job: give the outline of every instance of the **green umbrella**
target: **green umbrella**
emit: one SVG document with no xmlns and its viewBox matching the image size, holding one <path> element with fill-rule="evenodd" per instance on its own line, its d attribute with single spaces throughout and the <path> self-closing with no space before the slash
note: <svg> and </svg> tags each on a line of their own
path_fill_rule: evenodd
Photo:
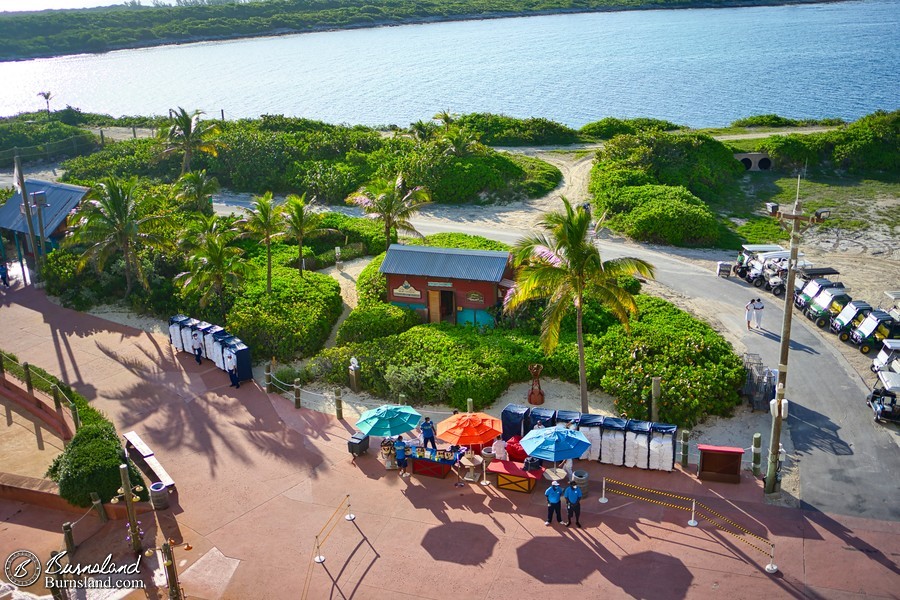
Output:
<svg viewBox="0 0 900 600">
<path fill-rule="evenodd" d="M 356 425 L 364 434 L 384 437 L 397 435 L 408 432 L 416 427 L 421 419 L 421 415 L 411 407 L 403 405 L 384 405 L 377 408 L 368 410 L 362 414 Z"/>
</svg>

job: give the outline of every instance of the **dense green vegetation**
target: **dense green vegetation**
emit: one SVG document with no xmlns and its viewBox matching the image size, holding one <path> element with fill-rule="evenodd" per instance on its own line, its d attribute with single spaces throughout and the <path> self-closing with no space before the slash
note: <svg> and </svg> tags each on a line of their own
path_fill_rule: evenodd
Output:
<svg viewBox="0 0 900 600">
<path fill-rule="evenodd" d="M 576 131 L 556 122 L 541 118 L 518 119 L 506 116 L 487 113 L 474 113 L 458 117 L 455 121 L 457 125 L 468 129 L 477 133 L 482 143 L 494 146 L 555 145 L 573 144 L 581 141 Z"/>
<path fill-rule="evenodd" d="M 499 153 L 473 140 L 460 148 L 449 142 L 462 130 L 454 123 L 437 129 L 433 139 L 419 140 L 406 136 L 384 137 L 372 128 L 339 126 L 303 119 L 268 115 L 260 118 L 220 123 L 216 139 L 216 155 L 198 153 L 191 159 L 195 169 L 204 169 L 222 185 L 239 191 L 304 193 L 325 203 L 341 203 L 351 193 L 371 180 L 403 172 L 411 186 L 424 186 L 438 203 L 460 203 L 492 199 L 499 200 L 538 197 L 551 191 L 562 179 L 558 169 L 541 161 Z M 108 144 L 96 153 L 67 161 L 65 181 L 89 185 L 104 176 L 125 177 L 135 175 L 159 181 L 172 181 L 180 174 L 181 153 L 163 154 L 163 146 L 155 139 L 136 139 Z"/>
<path fill-rule="evenodd" d="M 61 497 L 76 506 L 91 506 L 90 492 L 96 492 L 105 503 L 116 495 L 120 485 L 119 465 L 125 460 L 119 438 L 114 426 L 102 413 L 91 406 L 87 399 L 68 385 L 39 367 L 31 365 L 33 387 L 51 396 L 54 386 L 74 404 L 82 426 L 61 454 L 54 459 L 46 476 L 58 483 Z M 4 364 L 5 369 L 20 381 L 24 381 L 24 372 L 16 356 L 3 351 L 7 359 Z M 145 486 L 142 475 L 132 462 L 128 461 L 130 479 L 134 485 Z M 143 501 L 149 498 L 146 488 L 138 494 Z"/>
<path fill-rule="evenodd" d="M 47 160 L 81 155 L 92 151 L 99 146 L 99 139 L 91 133 L 77 127 L 58 121 L 48 120 L 46 113 L 37 113 L 33 121 L 21 119 L 13 120 L 0 120 L 0 167 L 12 166 L 14 157 L 17 153 L 23 161 L 39 159 Z"/>
<path fill-rule="evenodd" d="M 767 114 L 765 115 L 757 115 L 736 120 L 731 123 L 731 127 L 747 128 L 766 127 L 774 127 L 778 128 L 787 127 L 832 126 L 836 126 L 844 124 L 843 120 L 834 118 L 828 119 L 793 119 L 784 117 L 774 114 Z"/>
<path fill-rule="evenodd" d="M 91 52 L 209 39 L 221 39 L 334 29 L 432 21 L 436 19 L 478 18 L 578 11 L 617 10 L 644 8 L 688 8 L 699 4 L 691 0 L 646 0 L 638 4 L 617 0 L 580 0 L 576 3 L 560 0 L 524 0 L 516 3 L 505 0 L 445 0 L 439 2 L 410 2 L 406 0 L 385 0 L 376 4 L 361 0 L 343 0 L 339 2 L 317 2 L 310 0 L 284 0 L 278 1 L 235 3 L 190 3 L 199 5 L 172 7 L 115 6 L 99 9 L 0 14 L 0 60 Z M 735 0 L 716 0 L 701 3 L 702 7 L 743 5 Z"/>
<path fill-rule="evenodd" d="M 445 403 L 464 410 L 466 398 L 473 398 L 478 409 L 491 404 L 511 383 L 530 380 L 528 365 L 537 362 L 544 364 L 544 375 L 578 383 L 578 356 L 573 320 L 564 322 L 559 346 L 547 357 L 541 349 L 538 320 L 530 330 L 526 321 L 519 321 L 515 329 L 500 328 L 488 330 L 448 325 L 418 325 L 402 333 L 323 350 L 311 363 L 311 375 L 333 384 L 346 384 L 346 367 L 352 355 L 360 359 L 362 383 L 366 389 L 389 400 L 404 392 L 413 403 Z M 639 315 L 631 319 L 629 335 L 613 316 L 589 297 L 586 309 L 586 355 L 588 387 L 601 388 L 618 398 L 617 409 L 631 418 L 648 419 L 651 376 L 663 376 L 663 395 L 660 411 L 660 420 L 688 427 L 710 414 L 728 415 L 739 401 L 738 390 L 744 376 L 741 361 L 724 339 L 711 328 L 664 301 L 641 295 L 637 296 Z"/>
<path fill-rule="evenodd" d="M 596 140 L 608 140 L 618 135 L 635 134 L 650 131 L 674 131 L 682 128 L 676 124 L 663 120 L 648 118 L 620 119 L 612 117 L 608 117 L 585 125 L 578 131 L 584 136 Z"/>
<path fill-rule="evenodd" d="M 716 218 L 709 206 L 732 188 L 743 168 L 725 145 L 704 134 L 675 134 L 656 131 L 616 135 L 598 151 L 591 178 L 590 189 L 598 214 L 606 213 L 610 227 L 624 232 L 635 239 L 678 245 L 708 245 L 718 242 L 719 234 Z"/>
</svg>

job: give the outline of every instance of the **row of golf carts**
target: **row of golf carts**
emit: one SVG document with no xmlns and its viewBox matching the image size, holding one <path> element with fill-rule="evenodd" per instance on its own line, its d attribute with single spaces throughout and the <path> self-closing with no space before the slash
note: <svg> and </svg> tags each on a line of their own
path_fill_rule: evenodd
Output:
<svg viewBox="0 0 900 600">
<path fill-rule="evenodd" d="M 876 350 L 880 350 L 871 367 L 879 378 L 866 401 L 873 411 L 877 422 L 883 419 L 900 421 L 900 408 L 896 403 L 900 387 L 900 291 L 888 291 L 889 306 L 876 308 L 864 301 L 852 299 L 843 283 L 828 278 L 840 274 L 834 269 L 817 267 L 798 259 L 793 303 L 820 328 L 828 327 L 841 341 L 854 343 L 864 355 Z M 777 245 L 744 245 L 732 271 L 756 287 L 770 289 L 775 296 L 784 294 L 790 252 Z"/>
</svg>

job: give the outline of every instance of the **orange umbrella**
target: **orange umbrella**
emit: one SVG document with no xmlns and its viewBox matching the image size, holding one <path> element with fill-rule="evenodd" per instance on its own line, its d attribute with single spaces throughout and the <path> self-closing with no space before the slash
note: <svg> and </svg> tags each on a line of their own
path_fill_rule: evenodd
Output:
<svg viewBox="0 0 900 600">
<path fill-rule="evenodd" d="M 436 432 L 437 437 L 449 443 L 462 446 L 481 445 L 487 444 L 494 440 L 502 431 L 502 425 L 500 420 L 484 413 L 461 413 L 452 416 L 439 423 Z"/>
</svg>

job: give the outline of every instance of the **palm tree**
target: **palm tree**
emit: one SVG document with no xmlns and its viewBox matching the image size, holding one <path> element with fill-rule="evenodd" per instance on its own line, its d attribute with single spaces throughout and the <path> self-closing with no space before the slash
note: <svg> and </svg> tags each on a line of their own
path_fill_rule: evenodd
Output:
<svg viewBox="0 0 900 600">
<path fill-rule="evenodd" d="M 581 207 L 575 208 L 563 197 L 564 211 L 545 214 L 538 226 L 547 232 L 531 235 L 521 240 L 513 250 L 515 264 L 519 267 L 515 285 L 506 296 L 503 309 L 508 313 L 530 300 L 540 298 L 547 299 L 541 330 L 541 340 L 544 351 L 549 354 L 558 345 L 561 323 L 565 315 L 574 304 L 576 312 L 576 328 L 579 363 L 579 376 L 582 412 L 589 413 L 583 334 L 583 305 L 586 288 L 590 286 L 591 295 L 605 305 L 627 329 L 629 315 L 636 313 L 637 307 L 632 295 L 617 284 L 620 276 L 638 274 L 653 278 L 654 267 L 641 259 L 626 257 L 603 261 L 598 248 L 589 239 L 591 216 Z"/>
<path fill-rule="evenodd" d="M 217 230 L 204 237 L 201 242 L 193 251 L 188 261 L 188 270 L 175 276 L 175 282 L 181 285 L 183 290 L 187 292 L 196 291 L 200 293 L 199 304 L 205 308 L 215 298 L 222 323 L 226 322 L 226 310 L 225 292 L 228 287 L 236 287 L 253 272 L 253 266 L 242 259 L 243 251 L 239 248 L 229 244 L 234 238 L 234 230 Z"/>
<path fill-rule="evenodd" d="M 213 215 L 212 197 L 219 189 L 219 184 L 215 177 L 209 176 L 205 170 L 187 172 L 180 177 L 176 184 L 177 193 L 176 198 L 181 204 L 181 210 L 195 212 L 200 212 L 207 215 Z"/>
<path fill-rule="evenodd" d="M 409 233 L 417 237 L 421 237 L 409 221 L 423 205 L 430 203 L 430 194 L 423 186 L 407 189 L 403 175 L 399 173 L 393 183 L 387 178 L 379 178 L 362 187 L 346 200 L 350 203 L 362 207 L 365 213 L 384 223 L 386 240 L 386 251 L 390 244 L 390 233 L 392 228 Z"/>
<path fill-rule="evenodd" d="M 303 276 L 303 244 L 304 238 L 320 236 L 329 233 L 340 233 L 337 229 L 321 228 L 322 215 L 311 210 L 315 203 L 315 199 L 307 203 L 305 192 L 302 196 L 291 195 L 287 197 L 283 212 L 283 216 L 287 229 L 287 234 L 295 238 L 298 245 L 298 268 L 301 276 Z"/>
<path fill-rule="evenodd" d="M 79 269 L 83 269 L 89 261 L 94 261 L 98 269 L 102 269 L 108 259 L 116 253 L 121 253 L 125 264 L 126 297 L 131 293 L 135 277 L 144 287 L 148 287 L 137 252 L 140 245 L 161 248 L 167 246 L 168 242 L 153 226 L 167 219 L 167 215 L 140 216 L 142 199 L 138 195 L 136 177 L 126 180 L 110 177 L 102 180 L 89 192 L 87 201 L 79 211 L 80 221 L 66 241 L 66 245 L 87 245 L 79 264 Z"/>
<path fill-rule="evenodd" d="M 464 128 L 454 127 L 446 130 L 441 139 L 444 149 L 444 154 L 450 156 L 462 157 L 473 153 L 478 143 L 477 135 L 471 131 Z"/>
<path fill-rule="evenodd" d="M 184 108 L 180 107 L 176 110 L 170 108 L 170 124 L 168 128 L 160 131 L 160 135 L 165 139 L 167 146 L 163 153 L 182 152 L 183 156 L 181 175 L 189 172 L 193 153 L 198 152 L 204 152 L 213 156 L 217 156 L 217 146 L 214 138 L 219 132 L 219 126 L 214 123 L 201 123 L 200 117 L 203 113 L 198 110 L 188 113 Z"/>
<path fill-rule="evenodd" d="M 239 230 L 234 226 L 234 216 L 222 217 L 214 215 L 197 214 L 195 218 L 187 224 L 187 228 L 179 239 L 179 246 L 184 252 L 189 253 L 194 249 L 204 245 L 206 238 L 218 235 L 225 235 L 232 239 L 239 234 Z"/>
<path fill-rule="evenodd" d="M 267 192 L 261 196 L 255 196 L 253 207 L 243 209 L 246 214 L 245 225 L 249 232 L 259 238 L 266 245 L 267 263 L 267 293 L 271 294 L 272 271 L 271 248 L 271 240 L 284 235 L 283 227 L 283 217 L 278 205 L 271 192 Z"/>
<path fill-rule="evenodd" d="M 433 119 L 441 121 L 444 127 L 448 127 L 455 122 L 456 116 L 447 109 L 441 111 L 434 115 Z"/>
<path fill-rule="evenodd" d="M 41 97 L 45 100 L 46 104 L 46 108 L 48 119 L 51 115 L 49 102 L 52 97 L 52 93 L 48 91 L 40 92 L 37 95 Z"/>
<path fill-rule="evenodd" d="M 431 140 L 435 137 L 438 127 L 435 123 L 420 120 L 410 124 L 409 131 L 415 140 L 422 142 L 426 142 Z"/>
</svg>

